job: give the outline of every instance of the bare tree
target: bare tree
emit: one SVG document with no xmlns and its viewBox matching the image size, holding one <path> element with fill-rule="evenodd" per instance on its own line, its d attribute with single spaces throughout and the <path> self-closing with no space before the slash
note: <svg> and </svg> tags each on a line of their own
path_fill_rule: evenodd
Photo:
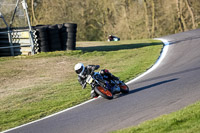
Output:
<svg viewBox="0 0 200 133">
<path fill-rule="evenodd" d="M 177 14 L 178 16 L 179 27 L 181 31 L 184 31 L 184 27 L 182 21 L 181 15 L 180 4 L 180 0 L 176 0 L 177 13 L 179 14 Z"/>
<path fill-rule="evenodd" d="M 151 31 L 152 37 L 154 37 L 155 25 L 155 5 L 154 0 L 151 0 L 152 10 L 152 30 Z"/>
<path fill-rule="evenodd" d="M 135 39 L 156 37 L 188 30 L 189 29 L 195 29 L 200 22 L 200 10 L 199 12 L 200 4 L 199 0 L 136 0 L 101 0 L 99 1 L 93 0 L 32 0 L 27 0 L 29 5 L 31 8 L 29 9 L 30 15 L 34 24 L 53 24 L 66 23 L 73 22 L 78 24 L 77 40 L 105 40 L 108 34 L 114 34 L 118 36 L 122 39 Z M 37 2 L 37 6 L 34 8 L 34 2 Z"/>
<path fill-rule="evenodd" d="M 34 4 L 34 0 L 32 0 L 31 3 L 32 13 L 33 19 L 36 23 L 37 25 L 38 23 L 38 22 L 35 16 Z"/>
<path fill-rule="evenodd" d="M 188 0 L 185 0 L 185 2 L 190 13 L 192 21 L 192 26 L 193 24 L 192 28 L 195 29 L 196 27 L 194 16 L 194 14 L 192 10 L 190 5 L 189 4 Z"/>
<path fill-rule="evenodd" d="M 143 0 L 144 9 L 145 13 L 145 20 L 146 28 L 148 35 L 149 38 L 150 36 L 149 22 L 148 14 L 147 1 L 145 0 Z"/>
</svg>

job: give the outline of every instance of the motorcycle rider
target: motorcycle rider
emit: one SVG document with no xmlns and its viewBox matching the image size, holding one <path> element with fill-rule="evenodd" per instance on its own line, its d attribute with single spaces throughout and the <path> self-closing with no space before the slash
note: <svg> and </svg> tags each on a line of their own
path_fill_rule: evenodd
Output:
<svg viewBox="0 0 200 133">
<path fill-rule="evenodd" d="M 92 74 L 90 73 L 94 72 L 94 70 L 96 70 L 101 66 L 97 65 L 89 65 L 85 67 L 83 64 L 84 63 L 77 63 L 74 68 L 74 69 L 78 76 L 78 80 L 83 89 L 86 87 L 86 81 L 87 75 Z M 109 80 L 119 80 L 119 78 L 118 78 L 113 75 L 106 69 L 101 69 L 99 73 L 103 76 L 104 79 Z M 94 92 L 96 91 L 92 90 L 91 92 L 91 96 L 92 98 L 97 97 L 98 97 L 98 94 Z"/>
</svg>

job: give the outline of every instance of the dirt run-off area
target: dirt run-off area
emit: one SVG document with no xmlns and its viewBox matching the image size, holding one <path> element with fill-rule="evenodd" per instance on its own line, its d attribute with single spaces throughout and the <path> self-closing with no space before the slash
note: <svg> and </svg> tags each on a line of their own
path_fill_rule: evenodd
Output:
<svg viewBox="0 0 200 133">
<path fill-rule="evenodd" d="M 30 58 L 24 59 L 24 57 L 16 57 L 18 58 L 13 60 L 1 61 L 0 64 L 0 98 L 4 98 L 7 96 L 12 95 L 19 92 L 20 89 L 35 87 L 35 86 L 47 84 L 52 83 L 61 82 L 65 80 L 70 76 L 75 75 L 74 70 L 73 72 L 73 67 L 76 62 L 76 59 L 72 57 L 62 56 L 54 57 L 48 58 L 50 57 L 42 58 Z"/>
</svg>

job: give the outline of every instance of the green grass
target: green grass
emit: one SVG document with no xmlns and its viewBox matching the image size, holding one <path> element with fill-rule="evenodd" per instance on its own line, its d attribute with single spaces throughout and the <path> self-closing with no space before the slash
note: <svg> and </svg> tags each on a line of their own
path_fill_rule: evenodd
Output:
<svg viewBox="0 0 200 133">
<path fill-rule="evenodd" d="M 179 111 L 172 113 L 168 115 L 164 115 L 157 118 L 153 120 L 145 122 L 135 127 L 133 127 L 117 131 L 111 132 L 114 133 L 199 133 L 200 131 L 200 102 L 198 102 L 185 108 Z"/>
<path fill-rule="evenodd" d="M 89 99 L 90 99 L 90 85 L 83 91 L 77 80 L 77 77 L 73 69 L 74 65 L 78 62 L 82 62 L 85 64 L 99 64 L 102 69 L 105 68 L 109 69 L 114 75 L 119 76 L 121 80 L 128 81 L 144 71 L 153 65 L 159 56 L 163 44 L 159 41 L 151 40 L 137 40 L 135 41 L 105 42 L 89 42 L 77 43 L 77 51 L 60 51 L 37 54 L 39 55 L 29 56 L 7 57 L 0 58 L 0 91 L 5 93 L 0 94 L 0 131 L 1 131 L 38 119 L 46 116 L 81 103 Z M 10 80 L 6 85 L 5 80 Z M 64 72 L 60 72 L 61 68 Z M 29 85 L 25 85 L 28 81 Z"/>
</svg>

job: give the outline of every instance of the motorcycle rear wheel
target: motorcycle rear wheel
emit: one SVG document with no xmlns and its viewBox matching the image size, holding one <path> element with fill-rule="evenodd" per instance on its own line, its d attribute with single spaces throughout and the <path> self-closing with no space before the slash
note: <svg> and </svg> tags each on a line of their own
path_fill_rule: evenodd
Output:
<svg viewBox="0 0 200 133">
<path fill-rule="evenodd" d="M 98 94 L 105 98 L 111 100 L 109 99 L 113 99 L 113 95 L 109 90 L 105 90 L 104 88 L 100 86 L 96 86 L 94 89 Z"/>
</svg>

